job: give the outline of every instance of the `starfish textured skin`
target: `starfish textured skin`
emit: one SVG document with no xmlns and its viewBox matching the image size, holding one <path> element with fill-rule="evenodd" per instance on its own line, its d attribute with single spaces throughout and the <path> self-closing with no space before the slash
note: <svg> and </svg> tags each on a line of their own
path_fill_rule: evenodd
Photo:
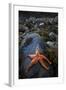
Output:
<svg viewBox="0 0 66 90">
<path fill-rule="evenodd" d="M 50 65 L 51 63 L 48 59 L 47 57 L 42 54 L 41 55 L 38 49 L 37 48 L 35 54 L 31 54 L 27 56 L 31 59 L 31 62 L 28 67 L 28 72 L 30 70 L 33 65 L 39 62 L 43 68 L 46 68 L 44 69 L 48 70 L 48 67 L 45 65 L 44 60 L 46 60 Z"/>
</svg>

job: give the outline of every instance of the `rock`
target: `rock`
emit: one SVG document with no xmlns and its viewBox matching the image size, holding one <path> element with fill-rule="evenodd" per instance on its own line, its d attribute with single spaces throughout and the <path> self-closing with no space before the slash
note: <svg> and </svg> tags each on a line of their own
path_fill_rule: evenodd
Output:
<svg viewBox="0 0 66 90">
<path fill-rule="evenodd" d="M 28 31 L 28 27 L 24 25 L 20 24 L 19 25 L 19 31 L 22 32 Z"/>
<path fill-rule="evenodd" d="M 36 18 L 34 17 L 30 17 L 29 20 L 29 22 L 32 22 L 34 24 L 36 20 Z"/>
<path fill-rule="evenodd" d="M 58 47 L 58 43 L 56 42 L 47 41 L 47 45 L 52 48 L 57 48 Z"/>
<path fill-rule="evenodd" d="M 44 22 L 44 18 L 37 18 L 36 21 L 36 23 L 39 23 Z"/>
<path fill-rule="evenodd" d="M 47 19 L 46 17 L 44 21 L 47 26 L 49 23 L 49 21 L 48 16 Z"/>
<path fill-rule="evenodd" d="M 51 33 L 50 31 L 49 36 L 55 36 L 55 35 L 52 31 Z"/>
<path fill-rule="evenodd" d="M 54 23 L 58 24 L 58 17 L 57 15 L 54 19 Z"/>
<path fill-rule="evenodd" d="M 51 65 L 49 65 L 49 70 L 48 71 L 42 67 L 41 66 L 39 63 L 35 64 L 34 67 L 32 67 L 30 71 L 27 73 L 26 72 L 28 66 L 31 62 L 31 61 L 27 56 L 30 54 L 34 54 L 36 50 L 36 47 L 38 47 L 40 51 L 40 52 L 45 53 L 46 49 L 46 45 L 44 41 L 43 43 L 43 41 L 39 34 L 33 33 L 29 33 L 24 36 L 24 40 L 22 42 L 19 50 L 20 54 L 20 59 L 21 57 L 20 61 L 21 59 L 20 63 L 21 61 L 20 65 L 20 69 L 19 67 L 20 76 L 19 74 L 20 78 L 36 78 L 40 77 L 38 78 L 43 77 L 47 77 L 56 76 L 52 73 L 54 73 L 53 66 Z"/>
<path fill-rule="evenodd" d="M 48 18 L 49 20 L 49 24 L 53 24 L 54 18 Z"/>
<path fill-rule="evenodd" d="M 39 24 L 39 28 L 43 28 L 45 24 L 43 23 L 45 22 L 43 22 Z"/>
<path fill-rule="evenodd" d="M 24 20 L 23 16 L 20 16 L 19 18 L 19 22 L 21 25 L 24 21 Z"/>
<path fill-rule="evenodd" d="M 50 40 L 52 41 L 56 41 L 58 37 L 54 32 L 50 32 L 49 35 Z"/>
<path fill-rule="evenodd" d="M 35 27 L 39 27 L 40 28 L 44 27 L 44 22 L 39 22 L 35 24 Z"/>
</svg>

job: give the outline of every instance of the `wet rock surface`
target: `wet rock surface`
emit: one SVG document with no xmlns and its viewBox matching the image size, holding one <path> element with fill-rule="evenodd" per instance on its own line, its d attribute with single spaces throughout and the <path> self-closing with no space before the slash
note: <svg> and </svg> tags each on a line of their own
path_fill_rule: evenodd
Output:
<svg viewBox="0 0 66 90">
<path fill-rule="evenodd" d="M 37 13 L 33 12 L 35 13 L 31 12 L 33 13 L 29 12 L 19 12 L 19 76 L 20 80 L 22 78 L 33 78 L 48 77 L 57 77 L 58 75 L 58 14 L 56 13 Z M 49 70 L 47 71 L 38 63 L 33 67 L 32 68 L 27 74 L 26 71 L 26 70 L 31 61 L 27 56 L 30 54 L 34 54 L 37 46 L 39 47 L 40 51 L 46 55 L 48 59 L 52 62 L 52 65 L 49 65 Z"/>
<path fill-rule="evenodd" d="M 43 77 L 50 77 L 55 76 L 54 73 L 55 70 L 53 69 L 53 65 L 49 65 L 48 63 L 49 70 L 48 71 L 44 68 L 38 63 L 35 65 L 34 64 L 34 68 L 33 66 L 30 71 L 26 73 L 26 71 L 28 67 L 31 62 L 31 61 L 28 57 L 29 54 L 34 54 L 36 49 L 36 47 L 38 47 L 40 51 L 41 52 L 45 54 L 46 52 L 46 45 L 44 41 L 42 39 L 39 34 L 34 33 L 30 34 L 32 33 L 29 34 L 29 32 L 24 38 L 24 39 L 21 44 L 20 49 L 20 53 L 22 57 L 21 59 L 22 63 L 21 61 L 22 64 L 20 66 L 20 74 L 21 72 L 20 78 L 22 78 L 22 73 L 24 76 L 23 78 L 30 78 Z"/>
</svg>

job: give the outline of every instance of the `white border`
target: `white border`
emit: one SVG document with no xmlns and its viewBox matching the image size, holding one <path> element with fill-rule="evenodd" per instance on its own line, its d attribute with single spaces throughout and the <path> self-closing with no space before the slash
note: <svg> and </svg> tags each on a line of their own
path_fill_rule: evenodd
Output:
<svg viewBox="0 0 66 90">
<path fill-rule="evenodd" d="M 35 85 L 41 85 L 39 84 L 43 85 L 46 84 L 61 83 L 63 82 L 63 72 L 64 74 L 63 69 L 63 47 L 62 49 L 63 45 L 63 42 L 62 44 L 63 40 L 63 8 L 48 7 L 33 6 L 29 6 L 19 5 L 11 5 L 11 14 L 12 16 L 11 21 L 12 19 L 11 24 L 11 51 L 12 49 L 11 54 L 12 58 L 11 59 L 11 80 L 10 78 L 11 82 L 10 84 L 11 86 L 14 85 L 27 85 L 25 86 L 32 85 L 30 86 Z M 18 12 L 19 10 L 24 11 L 37 11 L 41 12 L 39 11 L 44 12 L 58 12 L 58 18 L 59 16 L 58 23 L 58 29 L 59 33 L 58 38 L 58 45 L 59 43 L 58 48 L 58 52 L 59 50 L 58 55 L 58 61 L 59 65 L 58 66 L 59 76 L 54 78 L 46 78 L 32 79 L 25 79 L 19 80 L 18 77 L 18 56 L 19 58 L 18 53 Z"/>
</svg>

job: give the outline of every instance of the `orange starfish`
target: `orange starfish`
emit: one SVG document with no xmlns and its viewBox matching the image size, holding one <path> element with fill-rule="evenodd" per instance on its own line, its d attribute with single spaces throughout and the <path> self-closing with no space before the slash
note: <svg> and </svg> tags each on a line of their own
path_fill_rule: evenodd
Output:
<svg viewBox="0 0 66 90">
<path fill-rule="evenodd" d="M 48 68 L 46 64 L 45 66 L 44 60 L 46 60 L 50 65 L 51 63 L 48 59 L 47 57 L 42 54 L 41 55 L 38 49 L 37 48 L 35 54 L 32 54 L 28 55 L 31 59 L 32 60 L 29 66 L 28 65 L 28 69 L 29 71 L 31 67 L 35 64 L 39 62 L 42 66 L 44 68 L 47 70 L 48 70 Z"/>
</svg>

